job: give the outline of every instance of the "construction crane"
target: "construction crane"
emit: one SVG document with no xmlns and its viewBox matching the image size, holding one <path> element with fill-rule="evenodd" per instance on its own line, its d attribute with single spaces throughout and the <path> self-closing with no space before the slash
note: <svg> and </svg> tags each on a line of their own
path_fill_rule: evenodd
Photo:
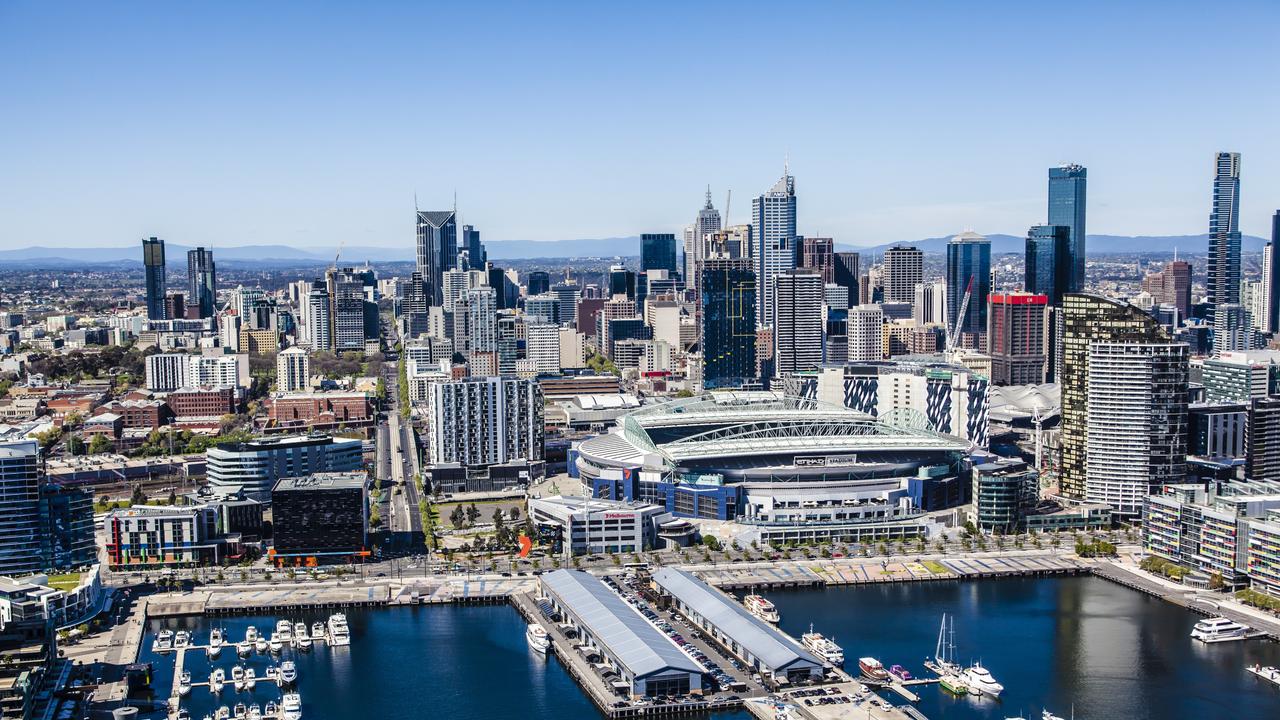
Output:
<svg viewBox="0 0 1280 720">
<path fill-rule="evenodd" d="M 341 239 L 338 246 L 332 266 L 333 270 L 337 270 L 338 261 L 342 250 L 345 243 L 345 239 Z"/>
<path fill-rule="evenodd" d="M 974 277 L 971 275 L 958 310 L 955 323 L 952 328 L 948 328 L 946 348 L 946 352 L 948 356 L 955 350 L 970 300 Z"/>
</svg>

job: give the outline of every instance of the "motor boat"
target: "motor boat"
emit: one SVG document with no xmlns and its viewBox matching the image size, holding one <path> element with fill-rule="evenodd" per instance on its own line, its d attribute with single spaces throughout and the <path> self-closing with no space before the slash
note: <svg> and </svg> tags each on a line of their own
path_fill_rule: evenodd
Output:
<svg viewBox="0 0 1280 720">
<path fill-rule="evenodd" d="M 270 652 L 278 655 L 282 650 L 284 646 L 284 641 L 278 632 L 274 632 L 271 636 L 268 644 Z"/>
<path fill-rule="evenodd" d="M 802 641 L 803 645 L 830 666 L 835 667 L 841 666 L 845 660 L 843 650 L 831 639 L 826 638 L 821 634 L 814 631 L 811 624 L 809 632 L 802 635 Z"/>
<path fill-rule="evenodd" d="M 247 720 L 262 720 L 262 716 L 261 707 L 255 703 L 248 707 Z"/>
<path fill-rule="evenodd" d="M 293 637 L 294 645 L 298 648 L 303 650 L 310 649 L 312 645 L 312 639 L 308 633 L 307 625 L 303 622 L 298 622 L 294 624 Z"/>
<path fill-rule="evenodd" d="M 1210 618 L 1196 623 L 1191 633 L 1191 637 L 1206 643 L 1224 642 L 1245 639 L 1250 628 L 1223 617 Z"/>
<path fill-rule="evenodd" d="M 877 659 L 870 657 L 863 657 L 859 659 L 859 668 L 863 676 L 870 680 L 877 681 L 886 682 L 890 680 L 889 673 Z"/>
<path fill-rule="evenodd" d="M 234 687 L 237 692 L 242 692 L 245 688 L 245 670 L 241 665 L 237 665 L 232 668 L 231 676 Z"/>
<path fill-rule="evenodd" d="M 285 660 L 280 666 L 276 674 L 277 682 L 281 687 L 294 684 L 297 679 L 297 673 L 296 664 L 291 660 Z"/>
<path fill-rule="evenodd" d="M 962 673 L 961 677 L 972 694 L 989 696 L 993 698 L 998 698 L 1004 688 L 980 662 L 975 662 Z"/>
<path fill-rule="evenodd" d="M 349 628 L 345 614 L 339 613 L 330 616 L 328 623 L 329 643 L 334 646 L 350 645 L 350 640 Z"/>
<path fill-rule="evenodd" d="M 238 656 L 242 657 L 247 657 L 253 652 L 253 643 L 248 640 L 237 643 L 236 648 Z"/>
<path fill-rule="evenodd" d="M 166 629 L 160 629 L 157 633 L 152 646 L 152 651 L 156 653 L 164 653 L 171 652 L 174 648 L 174 635 L 173 631 Z"/>
<path fill-rule="evenodd" d="M 245 638 L 248 642 L 253 643 L 256 641 L 259 636 L 256 626 L 251 625 L 246 628 Z"/>
<path fill-rule="evenodd" d="M 754 615 L 770 623 L 777 623 L 781 620 L 775 605 L 760 595 L 751 594 L 746 596 L 743 601 L 744 606 Z"/>
<path fill-rule="evenodd" d="M 913 679 L 913 675 L 909 671 L 899 664 L 894 664 L 889 669 L 889 673 L 894 676 L 903 681 L 908 681 Z"/>
<path fill-rule="evenodd" d="M 269 642 L 267 638 L 260 635 L 254 640 L 254 648 L 256 652 L 261 653 L 267 652 L 269 648 Z"/>
<path fill-rule="evenodd" d="M 209 642 L 206 651 L 209 658 L 216 659 L 220 654 L 224 641 L 224 637 L 221 628 L 214 628 L 211 632 Z"/>
<path fill-rule="evenodd" d="M 251 667 L 245 670 L 244 680 L 245 688 L 247 690 L 252 690 L 256 685 L 256 671 Z"/>
<path fill-rule="evenodd" d="M 283 720 L 301 720 L 301 702 L 300 695 L 294 692 L 284 694 L 282 701 Z"/>
<path fill-rule="evenodd" d="M 225 671 L 221 668 L 216 668 L 210 673 L 209 685 L 212 692 L 216 694 L 221 692 L 225 683 L 226 678 Z"/>
<path fill-rule="evenodd" d="M 311 627 L 311 636 L 314 640 L 319 641 L 325 638 L 326 634 L 326 625 L 322 622 L 314 622 Z"/>
<path fill-rule="evenodd" d="M 247 708 L 244 703 L 237 703 L 234 707 L 232 716 L 238 720 L 244 720 L 247 716 Z"/>
<path fill-rule="evenodd" d="M 550 643 L 548 635 L 545 629 L 541 624 L 535 623 L 529 623 L 526 632 L 526 637 L 529 647 L 540 654 L 545 654 L 548 650 Z"/>
<path fill-rule="evenodd" d="M 277 622 L 275 632 L 283 643 L 292 644 L 293 626 L 291 622 L 287 620 L 281 620 Z"/>
<path fill-rule="evenodd" d="M 191 645 L 191 633 L 185 630 L 178 630 L 174 637 L 174 649 L 185 649 Z"/>
<path fill-rule="evenodd" d="M 214 714 L 214 720 L 228 720 L 231 716 L 231 709 L 227 706 L 223 705 L 218 707 Z"/>
<path fill-rule="evenodd" d="M 180 697 L 184 697 L 190 694 L 191 688 L 191 673 L 185 670 L 180 676 L 178 688 L 178 693 Z"/>
<path fill-rule="evenodd" d="M 279 709 L 277 705 L 274 701 L 268 701 L 263 708 L 263 715 L 268 718 L 276 718 L 279 713 Z"/>
<path fill-rule="evenodd" d="M 948 673 L 940 676 L 939 681 L 940 686 L 946 691 L 955 695 L 964 695 L 968 693 L 968 688 L 959 676 Z"/>
</svg>

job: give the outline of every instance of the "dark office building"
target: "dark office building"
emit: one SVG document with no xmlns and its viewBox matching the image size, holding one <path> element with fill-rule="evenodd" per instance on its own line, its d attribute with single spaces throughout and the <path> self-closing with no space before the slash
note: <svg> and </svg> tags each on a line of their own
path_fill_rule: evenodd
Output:
<svg viewBox="0 0 1280 720">
<path fill-rule="evenodd" d="M 629 299 L 634 300 L 636 296 L 636 278 L 635 273 L 620 265 L 615 265 L 609 269 L 609 279 L 610 297 L 616 295 L 624 295 Z"/>
<path fill-rule="evenodd" d="M 417 235 L 417 244 L 416 271 L 421 274 L 424 284 L 427 303 L 436 306 L 443 304 L 443 295 L 442 278 L 445 271 L 454 269 L 458 251 L 456 218 L 454 211 L 418 211 L 416 215 Z"/>
<path fill-rule="evenodd" d="M 1280 399 L 1269 397 L 1252 399 L 1249 404 L 1246 425 L 1245 451 L 1246 463 L 1246 477 L 1255 480 L 1280 480 Z"/>
<path fill-rule="evenodd" d="M 1270 278 L 1268 278 L 1270 290 L 1268 300 L 1269 305 L 1266 311 L 1268 315 L 1268 328 L 1270 332 L 1280 333 L 1280 210 L 1277 210 L 1273 216 L 1271 239 L 1266 248 L 1266 257 L 1269 261 Z"/>
<path fill-rule="evenodd" d="M 641 265 L 641 271 L 656 270 L 667 270 L 673 277 L 676 273 L 676 239 L 674 234 L 646 234 L 641 235 L 642 246 Z"/>
<path fill-rule="evenodd" d="M 702 263 L 702 274 L 699 280 L 701 313 L 701 347 L 703 358 L 703 388 L 741 387 L 745 382 L 757 379 L 756 346 L 756 281 L 751 259 L 708 259 Z"/>
<path fill-rule="evenodd" d="M 165 296 L 165 317 L 169 319 L 181 319 L 186 317 L 186 301 L 183 293 L 176 293 Z"/>
<path fill-rule="evenodd" d="M 349 555 L 366 549 L 368 529 L 367 476 L 363 471 L 338 473 L 317 473 L 309 476 L 280 479 L 271 492 L 275 556 L 316 557 L 344 562 Z"/>
<path fill-rule="evenodd" d="M 1049 169 L 1047 225 L 1067 226 L 1069 230 L 1068 253 L 1070 260 L 1070 271 L 1066 274 L 1067 286 L 1062 292 L 1083 292 L 1086 280 L 1086 225 L 1087 169 L 1079 165 L 1071 164 Z"/>
<path fill-rule="evenodd" d="M 1070 227 L 1061 225 L 1042 225 L 1029 228 L 1025 244 L 1024 283 L 1026 292 L 1047 296 L 1052 307 L 1062 307 L 1062 296 L 1069 291 L 1072 259 L 1070 253 Z"/>
<path fill-rule="evenodd" d="M 528 296 L 543 294 L 548 292 L 550 287 L 549 274 L 544 271 L 532 271 L 528 273 L 526 285 Z"/>
<path fill-rule="evenodd" d="M 165 319 L 166 285 L 164 240 L 154 237 L 142 240 L 144 265 L 147 314 L 148 319 L 155 320 Z"/>
<path fill-rule="evenodd" d="M 44 571 L 64 571 L 93 564 L 97 557 L 92 495 L 84 490 L 50 483 L 41 487 L 39 498 L 40 543 Z"/>
<path fill-rule="evenodd" d="M 477 270 L 484 269 L 487 259 L 487 253 L 480 239 L 480 233 L 471 225 L 463 225 L 461 229 L 462 237 L 461 253 L 466 259 L 465 266 L 461 261 L 456 265 L 460 269 L 473 269 Z"/>
<path fill-rule="evenodd" d="M 834 284 L 848 289 L 850 307 L 860 304 L 859 297 L 860 257 L 858 252 L 836 252 L 834 256 Z"/>
<path fill-rule="evenodd" d="M 192 307 L 198 309 L 199 318 L 213 317 L 216 310 L 216 268 L 212 252 L 200 246 L 187 252 L 188 266 L 188 293 L 187 298 Z"/>
</svg>

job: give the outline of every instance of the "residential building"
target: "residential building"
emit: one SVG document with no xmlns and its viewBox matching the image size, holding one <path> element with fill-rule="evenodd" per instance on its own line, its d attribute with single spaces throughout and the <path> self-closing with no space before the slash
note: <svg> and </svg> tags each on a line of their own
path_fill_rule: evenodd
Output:
<svg viewBox="0 0 1280 720">
<path fill-rule="evenodd" d="M 547 322 L 555 324 L 561 324 L 561 317 L 560 300 L 557 295 L 547 293 L 527 297 L 525 301 L 525 315 L 528 322 Z"/>
<path fill-rule="evenodd" d="M 775 307 L 772 323 L 774 329 L 775 373 L 779 376 L 820 367 L 823 361 L 823 337 L 825 326 L 823 307 L 823 278 L 815 270 L 797 269 L 777 275 L 775 279 Z"/>
<path fill-rule="evenodd" d="M 0 518 L 4 518 L 0 525 L 0 575 L 17 576 L 40 572 L 43 568 L 41 545 L 40 493 L 41 481 L 39 465 L 40 450 L 39 443 L 34 440 L 0 442 Z"/>
<path fill-rule="evenodd" d="M 200 318 L 213 317 L 216 312 L 217 288 L 216 266 L 213 256 L 213 252 L 202 247 L 198 247 L 187 252 L 188 266 L 188 289 L 187 302 Z"/>
<path fill-rule="evenodd" d="M 1245 477 L 1251 480 L 1269 480 L 1280 481 L 1280 398 L 1270 397 L 1256 397 L 1248 400 L 1244 447 L 1243 452 L 1245 459 Z"/>
<path fill-rule="evenodd" d="M 949 331 L 957 334 L 957 346 L 984 351 L 986 347 L 985 336 L 987 329 L 988 298 L 991 288 L 991 243 L 986 237 L 970 231 L 951 237 L 947 245 L 946 283 L 947 287 L 947 317 L 946 326 Z M 958 317 L 966 293 L 970 297 L 963 318 Z"/>
<path fill-rule="evenodd" d="M 1086 223 L 1087 169 L 1075 163 L 1048 169 L 1048 198 L 1047 225 L 1070 227 L 1068 247 L 1071 272 L 1066 276 L 1068 281 L 1062 293 L 1082 293 L 1086 283 Z M 1027 287 L 1029 291 L 1050 294 L 1043 290 Z"/>
<path fill-rule="evenodd" d="M 317 436 L 292 436 L 216 445 L 206 452 L 208 485 L 215 495 L 234 495 L 242 490 L 248 498 L 270 503 L 271 489 L 279 478 L 305 476 L 320 472 L 348 472 L 363 469 L 363 442 L 358 439 Z"/>
<path fill-rule="evenodd" d="M 1252 351 L 1248 352 L 1227 352 L 1213 358 L 1207 358 L 1201 364 L 1201 382 L 1204 388 L 1206 402 L 1235 402 L 1246 403 L 1254 398 L 1280 394 L 1280 351 Z"/>
<path fill-rule="evenodd" d="M 250 382 L 248 354 L 211 355 L 187 355 L 189 366 L 183 387 L 220 387 L 245 388 Z"/>
<path fill-rule="evenodd" d="M 881 306 L 877 304 L 867 304 L 849 308 L 846 327 L 848 351 L 847 358 L 849 362 L 879 360 L 883 358 L 882 340 L 884 317 Z"/>
<path fill-rule="evenodd" d="M 277 356 L 277 367 L 276 386 L 279 391 L 288 393 L 301 391 L 309 388 L 310 376 L 310 354 L 303 348 L 295 346 L 279 352 Z"/>
<path fill-rule="evenodd" d="M 184 353 L 159 353 L 145 357 L 145 387 L 149 390 L 161 392 L 166 392 L 178 389 L 189 385 L 189 374 L 192 356 Z"/>
<path fill-rule="evenodd" d="M 757 325 L 766 325 L 773 320 L 775 301 L 775 277 L 796 267 L 797 259 L 797 228 L 795 182 L 788 169 L 784 168 L 784 174 L 768 192 L 753 199 L 752 206 L 752 241 L 757 248 L 753 254 L 757 284 Z"/>
<path fill-rule="evenodd" d="M 586 367 L 586 335 L 573 328 L 561 327 L 559 331 L 558 345 L 559 349 L 559 369 L 577 369 Z"/>
<path fill-rule="evenodd" d="M 539 374 L 552 374 L 560 371 L 560 328 L 556 325 L 548 323 L 532 323 L 525 326 L 526 338 L 526 358 L 533 362 L 534 371 Z"/>
<path fill-rule="evenodd" d="M 133 507 L 109 511 L 103 519 L 107 563 L 112 569 L 145 568 L 218 564 L 226 559 L 227 552 L 225 540 L 217 533 L 217 513 L 215 508 L 205 505 L 167 506 L 138 505 Z"/>
<path fill-rule="evenodd" d="M 990 355 L 992 359 L 992 384 L 997 385 L 1044 384 L 1048 368 L 1049 324 L 1048 298 L 1044 295 L 1020 292 L 991 294 L 990 300 L 989 329 L 987 335 Z"/>
<path fill-rule="evenodd" d="M 332 330 L 332 312 L 329 293 L 326 283 L 322 280 L 315 280 L 312 285 L 306 299 L 307 312 L 306 316 L 305 333 L 306 340 L 312 350 L 321 351 L 330 351 L 334 348 Z"/>
<path fill-rule="evenodd" d="M 1241 246 L 1242 238 L 1239 225 L 1240 153 L 1221 152 L 1216 155 L 1212 210 L 1209 221 L 1209 249 L 1207 271 L 1207 300 L 1214 309 L 1221 305 L 1238 305 L 1240 301 L 1240 286 L 1242 278 L 1241 257 Z M 1236 350 L 1245 348 L 1233 347 L 1227 350 Z"/>
<path fill-rule="evenodd" d="M 1264 252 L 1264 269 L 1263 278 L 1266 286 L 1267 324 L 1267 332 L 1274 333 L 1280 332 L 1280 209 L 1272 217 L 1272 224 L 1271 239 Z"/>
<path fill-rule="evenodd" d="M 271 490 L 274 545 L 272 557 L 279 565 L 310 564 L 309 558 L 315 558 L 316 562 L 346 562 L 369 547 L 370 516 L 368 496 L 368 475 L 362 470 L 351 472 L 322 472 L 301 476 L 280 478 Z"/>
<path fill-rule="evenodd" d="M 923 263 L 924 253 L 917 248 L 903 245 L 896 245 L 886 250 L 883 257 L 883 302 L 888 303 L 913 303 L 915 287 L 923 282 Z"/>
<path fill-rule="evenodd" d="M 543 451 L 543 396 L 538 383 L 530 380 L 492 377 L 433 384 L 428 389 L 427 405 L 428 427 L 426 441 L 428 462 L 432 464 L 456 463 L 466 467 L 481 467 L 506 463 L 516 460 L 541 461 Z"/>
<path fill-rule="evenodd" d="M 161 320 L 166 319 L 165 311 L 166 287 L 166 271 L 164 245 L 164 240 L 154 237 L 142 239 L 147 316 L 151 320 Z"/>
</svg>

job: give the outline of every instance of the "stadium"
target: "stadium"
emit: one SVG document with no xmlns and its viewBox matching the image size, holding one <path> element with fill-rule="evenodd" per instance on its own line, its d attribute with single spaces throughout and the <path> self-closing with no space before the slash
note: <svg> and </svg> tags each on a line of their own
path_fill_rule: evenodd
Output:
<svg viewBox="0 0 1280 720">
<path fill-rule="evenodd" d="M 717 392 L 704 396 L 645 406 L 622 417 L 612 432 L 580 442 L 573 452 L 573 468 L 595 497 L 656 503 L 679 517 L 737 521 L 757 528 L 762 541 L 857 540 L 926 535 L 927 514 L 968 503 L 971 491 L 968 441 L 926 429 L 927 421 L 917 413 L 899 410 L 876 418 L 842 407 L 774 392 Z"/>
</svg>

